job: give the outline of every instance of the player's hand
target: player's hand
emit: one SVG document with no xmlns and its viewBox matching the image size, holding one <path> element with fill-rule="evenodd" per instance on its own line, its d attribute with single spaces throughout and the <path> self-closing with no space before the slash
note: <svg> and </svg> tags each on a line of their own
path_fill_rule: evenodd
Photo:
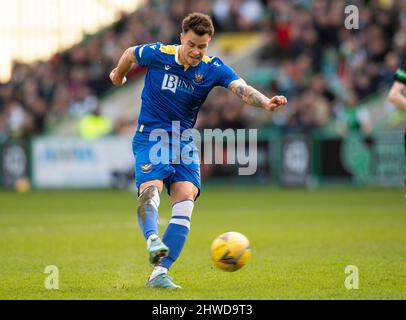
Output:
<svg viewBox="0 0 406 320">
<path fill-rule="evenodd" d="M 112 82 L 115 86 L 120 86 L 126 83 L 127 82 L 127 78 L 125 76 L 121 78 L 117 72 L 117 68 L 116 68 L 112 70 L 110 74 L 110 78 Z"/>
<path fill-rule="evenodd" d="M 268 103 L 265 107 L 265 109 L 269 111 L 273 111 L 279 107 L 284 105 L 287 104 L 287 98 L 283 96 L 275 96 L 271 98 Z"/>
</svg>

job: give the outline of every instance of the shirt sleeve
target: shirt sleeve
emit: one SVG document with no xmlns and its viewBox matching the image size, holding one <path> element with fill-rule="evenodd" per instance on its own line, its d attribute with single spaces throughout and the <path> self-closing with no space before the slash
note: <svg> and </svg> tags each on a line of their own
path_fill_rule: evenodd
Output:
<svg viewBox="0 0 406 320">
<path fill-rule="evenodd" d="M 237 80 L 240 78 L 234 70 L 229 66 L 223 63 L 220 59 L 216 59 L 213 64 L 214 64 L 217 69 L 217 75 L 218 73 L 217 81 L 217 85 L 222 87 L 229 88 L 228 87 L 232 81 Z"/>
<path fill-rule="evenodd" d="M 159 51 L 160 45 L 159 41 L 158 43 L 153 43 L 141 45 L 135 47 L 135 56 L 140 66 L 146 66 L 150 65 Z"/>
<path fill-rule="evenodd" d="M 399 69 L 396 72 L 394 76 L 394 78 L 395 80 L 400 82 L 406 85 L 406 63 L 403 63 Z"/>
</svg>

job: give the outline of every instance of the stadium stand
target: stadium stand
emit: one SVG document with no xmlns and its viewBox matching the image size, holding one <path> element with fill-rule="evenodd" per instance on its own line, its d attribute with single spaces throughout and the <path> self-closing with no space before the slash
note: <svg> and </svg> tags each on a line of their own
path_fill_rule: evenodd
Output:
<svg viewBox="0 0 406 320">
<path fill-rule="evenodd" d="M 231 54 L 230 59 L 235 59 L 236 70 L 249 82 L 270 95 L 278 93 L 286 95 L 289 100 L 289 107 L 272 115 L 248 108 L 225 90 L 212 93 L 203 107 L 197 123 L 197 128 L 226 127 L 269 126 L 284 132 L 293 131 L 311 132 L 320 128 L 342 134 L 354 129 L 367 134 L 378 128 L 403 126 L 405 122 L 405 114 L 393 113 L 391 105 L 387 103 L 382 94 L 392 81 L 392 76 L 406 53 L 406 2 L 370 0 L 356 2 L 360 13 L 359 29 L 347 30 L 343 26 L 345 1 L 318 1 L 246 0 L 154 1 L 150 0 L 133 14 L 123 14 L 120 20 L 111 27 L 85 39 L 65 52 L 56 53 L 51 59 L 33 64 L 15 63 L 10 81 L 0 85 L 0 141 L 13 137 L 24 138 L 58 129 L 60 134 L 72 133 L 72 126 L 64 130 L 65 119 L 77 119 L 72 122 L 78 124 L 81 117 L 91 112 L 101 103 L 104 114 L 114 118 L 116 132 L 129 132 L 133 129 L 136 115 L 128 117 L 135 109 L 137 102 L 132 97 L 139 92 L 132 88 L 132 95 L 123 100 L 116 100 L 127 88 L 113 90 L 108 75 L 124 49 L 134 44 L 158 41 L 165 43 L 177 43 L 181 18 L 188 12 L 199 11 L 211 14 L 215 22 L 217 40 L 213 44 L 213 51 L 220 50 L 224 54 L 234 46 L 248 48 L 244 35 L 254 32 L 262 39 L 261 46 L 244 59 L 247 65 L 240 63 L 242 58 Z M 144 70 L 136 67 L 129 75 L 130 80 L 139 79 Z"/>
</svg>

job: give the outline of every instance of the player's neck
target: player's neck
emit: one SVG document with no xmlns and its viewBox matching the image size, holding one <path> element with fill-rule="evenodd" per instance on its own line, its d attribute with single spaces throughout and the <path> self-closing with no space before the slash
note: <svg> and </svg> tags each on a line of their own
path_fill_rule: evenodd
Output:
<svg viewBox="0 0 406 320">
<path fill-rule="evenodd" d="M 185 66 L 186 65 L 188 65 L 186 61 L 183 58 L 182 52 L 183 48 L 181 44 L 178 51 L 178 60 L 181 64 Z"/>
<path fill-rule="evenodd" d="M 179 46 L 178 55 L 178 60 L 182 65 L 187 66 L 191 66 L 193 67 L 197 66 L 200 62 L 194 65 L 189 65 L 183 57 L 182 52 L 182 45 Z"/>
</svg>

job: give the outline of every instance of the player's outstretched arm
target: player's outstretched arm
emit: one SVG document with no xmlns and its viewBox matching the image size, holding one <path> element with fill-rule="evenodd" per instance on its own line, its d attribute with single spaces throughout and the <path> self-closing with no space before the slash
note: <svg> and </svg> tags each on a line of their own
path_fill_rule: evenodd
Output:
<svg viewBox="0 0 406 320">
<path fill-rule="evenodd" d="M 403 94 L 404 90 L 406 89 L 406 85 L 398 81 L 395 81 L 390 90 L 388 98 L 390 102 L 397 106 L 397 107 L 401 109 L 406 110 L 406 98 Z"/>
<path fill-rule="evenodd" d="M 126 49 L 119 61 L 117 67 L 112 70 L 110 74 L 110 78 L 112 82 L 115 86 L 119 86 L 124 84 L 127 80 L 126 75 L 137 62 L 135 55 L 135 47 L 131 47 L 127 49 Z"/>
<path fill-rule="evenodd" d="M 275 96 L 271 98 L 267 97 L 251 86 L 247 84 L 242 78 L 231 82 L 228 88 L 242 99 L 246 103 L 253 106 L 265 109 L 269 111 L 273 111 L 279 107 L 287 104 L 287 99 L 283 96 Z"/>
</svg>

